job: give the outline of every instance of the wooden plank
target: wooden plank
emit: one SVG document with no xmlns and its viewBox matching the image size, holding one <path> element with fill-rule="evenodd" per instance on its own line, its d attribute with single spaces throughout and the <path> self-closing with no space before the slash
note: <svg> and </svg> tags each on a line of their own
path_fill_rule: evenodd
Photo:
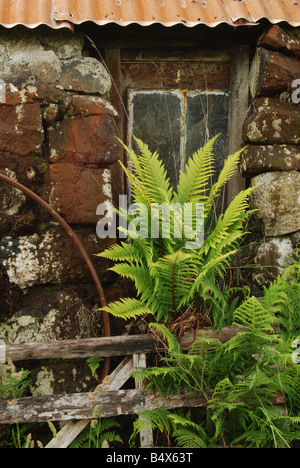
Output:
<svg viewBox="0 0 300 468">
<path fill-rule="evenodd" d="M 0 364 L 6 362 L 6 346 L 4 341 L 2 340 L 0 340 Z"/>
<path fill-rule="evenodd" d="M 41 396 L 35 397 L 25 397 L 14 400 L 0 400 L 0 424 L 14 424 L 17 419 L 19 423 L 25 423 L 55 421 L 64 421 L 88 419 L 94 419 L 98 417 L 107 418 L 135 414 L 144 409 L 153 409 L 158 406 L 162 406 L 166 409 L 182 408 L 205 407 L 207 400 L 204 396 L 196 397 L 184 391 L 166 398 L 162 398 L 152 392 L 144 392 L 140 390 L 131 389 L 129 390 L 116 390 L 100 391 L 96 393 L 66 394 Z"/>
<path fill-rule="evenodd" d="M 13 362 L 22 360 L 63 358 L 63 359 L 86 358 L 94 356 L 104 357 L 113 356 L 122 356 L 131 355 L 135 353 L 142 353 L 155 352 L 157 344 L 151 335 L 139 335 L 125 336 L 95 338 L 75 340 L 67 340 L 47 342 L 20 344 L 10 345 L 6 346 L 6 358 L 10 358 Z"/>
<path fill-rule="evenodd" d="M 195 340 L 199 335 L 201 333 L 205 339 L 217 339 L 224 343 L 228 341 L 235 336 L 240 332 L 244 332 L 248 329 L 236 326 L 226 326 L 221 329 L 220 333 L 216 330 L 211 327 L 202 328 L 197 331 L 193 330 L 185 332 L 180 339 L 180 344 L 183 350 L 189 350 Z M 273 329 L 275 334 L 280 334 L 280 328 L 279 324 L 272 324 Z"/>
<path fill-rule="evenodd" d="M 149 429 L 143 430 L 140 431 L 140 447 L 143 448 L 149 448 L 153 447 L 154 443 L 153 436 L 153 431 L 150 427 Z M 134 354 L 133 357 L 133 364 L 134 370 L 138 370 L 140 368 L 145 368 L 147 367 L 146 360 L 146 355 L 144 354 Z M 135 385 L 136 389 L 140 390 L 144 390 L 143 389 L 144 382 L 135 380 Z"/>
<path fill-rule="evenodd" d="M 162 61 L 184 62 L 206 61 L 213 62 L 225 62 L 230 61 L 230 48 L 204 48 L 202 49 L 189 47 L 185 48 L 168 48 L 164 47 L 149 49 L 137 49 L 136 47 L 132 49 L 124 49 L 121 56 L 122 62 L 133 62 L 137 61 L 141 62 L 145 61 L 158 62 Z"/>
<path fill-rule="evenodd" d="M 148 334 L 146 335 L 140 335 L 94 338 L 90 339 L 70 340 L 22 344 L 2 346 L 2 348 L 6 350 L 5 357 L 10 358 L 13 362 L 40 359 L 54 359 L 59 358 L 63 359 L 84 358 L 88 358 L 94 356 L 104 357 L 113 356 L 124 356 L 145 353 L 154 353 L 165 349 L 161 341 L 153 335 Z M 219 332 L 210 327 L 185 332 L 179 339 L 181 346 L 184 350 L 190 349 L 193 343 L 201 332 L 205 338 L 214 338 L 219 339 L 223 343 L 235 336 L 239 332 L 247 330 L 236 326 L 226 326 Z M 274 332 L 279 334 L 279 325 L 274 323 Z"/>
<path fill-rule="evenodd" d="M 125 105 L 123 101 L 122 93 L 121 64 L 121 53 L 120 48 L 109 48 L 105 49 L 105 65 L 111 77 L 112 85 L 110 92 L 110 101 L 118 113 L 119 117 L 116 123 L 118 137 L 123 141 L 123 135 L 124 119 L 126 119 L 126 113 L 127 113 Z M 125 193 L 125 179 L 123 170 L 120 164 L 118 162 L 110 166 L 111 173 L 112 195 L 114 203 L 118 206 L 119 204 L 119 195 L 123 195 Z M 124 151 L 120 144 L 117 150 L 119 159 L 118 160 L 124 163 Z"/>
<path fill-rule="evenodd" d="M 89 424 L 90 420 L 85 419 L 77 421 L 68 421 L 52 440 L 49 442 L 45 448 L 68 448 L 73 441 L 85 428 Z M 133 364 L 133 359 L 130 357 L 126 357 L 119 365 L 110 375 L 109 380 L 110 390 L 119 390 L 126 382 L 130 376 L 134 369 Z"/>
<path fill-rule="evenodd" d="M 241 45 L 233 48 L 233 52 L 231 72 L 232 81 L 231 86 L 231 100 L 229 116 L 228 138 L 229 148 L 229 154 L 232 154 L 241 149 L 243 145 L 242 131 L 244 122 L 245 122 L 249 103 L 249 70 L 250 66 L 249 51 L 249 46 Z M 228 183 L 227 204 L 229 205 L 238 193 L 245 188 L 245 180 L 238 171 L 231 177 Z"/>
</svg>

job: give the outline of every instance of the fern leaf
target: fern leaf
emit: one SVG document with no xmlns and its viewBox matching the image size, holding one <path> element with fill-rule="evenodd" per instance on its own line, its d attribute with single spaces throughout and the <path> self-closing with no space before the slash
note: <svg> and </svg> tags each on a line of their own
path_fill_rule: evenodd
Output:
<svg viewBox="0 0 300 468">
<path fill-rule="evenodd" d="M 181 172 L 177 189 L 177 193 L 174 200 L 182 204 L 186 203 L 191 203 L 192 201 L 200 203 L 208 198 L 208 189 L 211 177 L 214 173 L 214 166 L 213 149 L 215 141 L 219 135 L 217 135 L 209 141 L 205 146 L 194 153 L 193 157 L 189 159 L 184 172 Z"/>
<path fill-rule="evenodd" d="M 150 269 L 151 274 L 156 280 L 154 295 L 156 295 L 160 298 L 160 302 L 168 304 L 173 311 L 176 311 L 181 303 L 183 297 L 188 295 L 198 273 L 198 270 L 191 254 L 179 250 L 179 251 L 162 258 L 155 263 L 153 263 Z"/>
<path fill-rule="evenodd" d="M 151 209 L 151 205 L 152 201 L 145 187 L 138 177 L 134 174 L 126 167 L 124 165 L 120 160 L 119 163 L 121 166 L 124 172 L 125 173 L 130 184 L 133 198 L 136 203 L 141 203 L 147 206 L 149 210 Z"/>
<path fill-rule="evenodd" d="M 107 306 L 101 309 L 102 310 L 115 316 L 126 320 L 131 318 L 135 318 L 138 316 L 148 314 L 152 314 L 152 311 L 142 302 L 137 299 L 129 298 L 124 298 L 120 300 L 111 303 Z"/>
<path fill-rule="evenodd" d="M 242 228 L 245 218 L 250 215 L 248 210 L 249 206 L 248 199 L 254 188 L 250 188 L 240 192 L 230 204 L 225 213 L 219 217 L 217 224 L 214 230 L 206 240 L 204 243 L 202 250 L 207 254 L 210 248 L 217 249 L 221 252 L 223 248 L 231 245 L 239 238 L 245 234 Z"/>
<path fill-rule="evenodd" d="M 132 263 L 132 262 L 143 263 L 143 261 L 149 264 L 152 260 L 153 253 L 152 249 L 147 240 L 141 237 L 134 239 L 132 243 L 121 242 L 121 244 L 116 244 L 103 251 L 95 256 L 103 257 L 109 259 L 113 261 L 124 262 L 126 261 Z"/>
<path fill-rule="evenodd" d="M 205 440 L 205 434 L 201 435 L 201 436 L 194 432 L 190 430 L 186 429 L 177 429 L 172 434 L 175 438 L 177 446 L 188 449 L 207 448 L 207 444 Z"/>
<path fill-rule="evenodd" d="M 234 313 L 233 318 L 233 325 L 241 327 L 249 328 L 252 330 L 260 330 L 273 332 L 272 323 L 276 320 L 273 314 L 267 311 L 257 299 L 255 296 L 251 296 L 251 297 L 239 306 Z"/>
<path fill-rule="evenodd" d="M 169 352 L 177 352 L 177 353 L 181 352 L 181 348 L 179 343 L 177 339 L 174 334 L 169 331 L 164 325 L 156 323 L 150 323 L 149 326 L 150 329 L 156 329 L 158 333 L 162 335 L 165 340 L 167 341 L 168 347 Z"/>
<path fill-rule="evenodd" d="M 132 169 L 138 180 L 140 180 L 152 203 L 161 203 L 166 196 L 170 201 L 172 197 L 172 188 L 171 190 L 169 179 L 167 179 L 167 174 L 163 164 L 157 152 L 152 153 L 149 149 L 148 145 L 143 142 L 138 138 L 134 137 L 140 153 L 138 156 L 127 147 L 123 145 L 127 151 L 129 156 Z"/>
<path fill-rule="evenodd" d="M 211 190 L 210 194 L 205 204 L 205 212 L 209 212 L 211 208 L 213 200 L 218 197 L 222 188 L 234 174 L 237 170 L 240 159 L 241 154 L 244 150 L 244 148 L 239 151 L 233 154 L 228 156 L 224 163 L 224 165 L 219 175 L 217 182 L 213 186 Z"/>
</svg>

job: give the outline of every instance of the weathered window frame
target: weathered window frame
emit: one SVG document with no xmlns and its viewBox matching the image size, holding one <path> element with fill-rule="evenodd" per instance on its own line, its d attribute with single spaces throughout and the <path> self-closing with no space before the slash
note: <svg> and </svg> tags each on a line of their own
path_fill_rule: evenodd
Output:
<svg viewBox="0 0 300 468">
<path fill-rule="evenodd" d="M 189 49 L 189 53 L 185 55 L 185 51 L 188 51 L 184 47 L 180 48 L 181 60 L 184 55 L 188 61 L 194 55 L 196 60 L 216 60 L 225 61 L 229 58 L 231 65 L 231 75 L 230 100 L 228 122 L 228 148 L 230 154 L 238 150 L 243 146 L 242 129 L 247 113 L 249 102 L 249 80 L 250 58 L 250 47 L 247 45 L 240 45 L 227 48 L 215 48 L 214 51 L 206 49 L 202 55 Z M 128 58 L 130 53 L 126 48 L 125 54 L 122 48 L 114 45 L 114 47 L 105 49 L 106 64 L 110 72 L 113 79 L 113 85 L 110 98 L 111 101 L 119 113 L 120 118 L 118 124 L 119 135 L 122 140 L 126 139 L 126 106 L 125 91 L 122 81 L 121 64 L 124 56 Z M 245 181 L 238 171 L 231 179 L 228 184 L 227 197 L 227 205 L 245 186 Z M 120 169 L 119 165 L 114 165 L 112 170 L 113 186 L 113 195 L 115 196 L 126 191 L 126 183 Z M 136 55 L 137 59 L 151 60 L 155 59 L 175 61 L 178 57 L 178 51 L 178 46 L 168 58 L 164 51 L 160 58 L 153 56 L 149 50 L 143 55 Z M 124 161 L 124 154 L 120 148 L 120 159 Z"/>
</svg>

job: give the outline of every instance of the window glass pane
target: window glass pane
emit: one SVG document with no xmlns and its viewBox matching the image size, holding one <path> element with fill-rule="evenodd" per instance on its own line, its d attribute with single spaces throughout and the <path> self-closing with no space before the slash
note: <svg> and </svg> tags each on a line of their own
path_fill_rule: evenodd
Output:
<svg viewBox="0 0 300 468">
<path fill-rule="evenodd" d="M 179 175 L 179 171 L 184 169 L 184 165 L 188 158 L 211 138 L 217 134 L 222 133 L 215 144 L 216 170 L 217 174 L 223 166 L 224 159 L 227 155 L 227 134 L 229 98 L 228 93 L 219 91 L 211 92 L 180 90 L 129 90 L 129 141 L 134 149 L 133 134 L 148 144 L 151 151 L 158 151 L 161 158 L 166 166 L 167 172 L 173 186 L 177 186 Z"/>
<path fill-rule="evenodd" d="M 131 128 L 129 129 L 130 137 L 133 135 L 140 139 L 147 144 L 152 152 L 157 151 L 166 166 L 167 172 L 172 184 L 176 187 L 180 168 L 180 155 L 181 133 L 180 123 L 182 114 L 181 97 L 180 93 L 163 91 L 132 91 L 130 98 L 130 104 L 129 108 L 130 116 L 130 124 Z M 134 149 L 134 143 L 131 138 L 131 143 Z"/>
<path fill-rule="evenodd" d="M 186 158 L 188 158 L 211 138 L 217 134 L 221 133 L 215 144 L 216 171 L 219 172 L 223 166 L 224 159 L 227 155 L 227 134 L 229 98 L 227 93 L 219 92 L 211 92 L 209 93 L 196 91 L 188 92 L 187 101 L 186 126 L 187 130 L 186 145 Z"/>
</svg>

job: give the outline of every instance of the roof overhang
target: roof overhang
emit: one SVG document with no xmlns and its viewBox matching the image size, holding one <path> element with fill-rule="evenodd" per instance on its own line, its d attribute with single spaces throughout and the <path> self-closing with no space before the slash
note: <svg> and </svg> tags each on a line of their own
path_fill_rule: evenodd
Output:
<svg viewBox="0 0 300 468">
<path fill-rule="evenodd" d="M 222 23 L 232 26 L 249 25 L 255 25 L 265 18 L 274 25 L 281 22 L 286 22 L 295 27 L 300 26 L 300 0 L 0 0 L 0 25 L 10 28 L 20 24 L 32 28 L 45 24 L 54 29 L 65 27 L 71 28 L 75 25 L 91 21 L 99 25 L 113 23 L 124 26 L 134 23 L 143 26 L 147 26 L 157 23 L 167 27 L 182 24 L 188 27 L 192 27 L 202 24 L 213 28 Z"/>
</svg>

